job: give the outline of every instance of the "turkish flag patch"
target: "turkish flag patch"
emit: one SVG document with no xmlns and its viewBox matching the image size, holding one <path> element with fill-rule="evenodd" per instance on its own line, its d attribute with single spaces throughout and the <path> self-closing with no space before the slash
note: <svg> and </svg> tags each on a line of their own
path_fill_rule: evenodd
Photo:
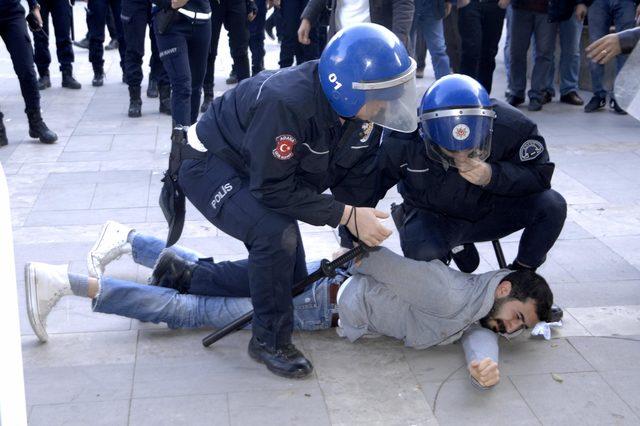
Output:
<svg viewBox="0 0 640 426">
<path fill-rule="evenodd" d="M 293 157 L 293 151 L 294 145 L 298 142 L 293 135 L 287 134 L 283 134 L 275 137 L 276 143 L 276 147 L 272 152 L 274 157 L 280 160 L 287 160 Z"/>
</svg>

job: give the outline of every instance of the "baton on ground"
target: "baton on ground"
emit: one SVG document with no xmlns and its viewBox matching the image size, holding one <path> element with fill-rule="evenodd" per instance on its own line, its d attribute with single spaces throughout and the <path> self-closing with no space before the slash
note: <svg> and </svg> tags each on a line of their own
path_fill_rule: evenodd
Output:
<svg viewBox="0 0 640 426">
<path fill-rule="evenodd" d="M 337 268 L 354 259 L 365 252 L 370 248 L 362 244 L 351 249 L 332 261 L 325 259 L 322 260 L 320 268 L 293 286 L 292 293 L 294 297 L 302 293 L 308 285 L 313 283 L 318 280 L 325 277 L 330 277 L 334 275 Z M 229 334 L 243 327 L 252 321 L 253 311 L 251 311 L 233 321 L 222 328 L 208 335 L 202 340 L 202 344 L 207 347 Z"/>
</svg>

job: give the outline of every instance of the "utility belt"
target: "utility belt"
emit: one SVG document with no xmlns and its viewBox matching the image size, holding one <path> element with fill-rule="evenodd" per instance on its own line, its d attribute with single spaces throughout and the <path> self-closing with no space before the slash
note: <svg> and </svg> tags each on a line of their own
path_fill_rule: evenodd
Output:
<svg viewBox="0 0 640 426">
<path fill-rule="evenodd" d="M 155 13 L 154 22 L 156 28 L 159 34 L 165 34 L 167 31 L 176 20 L 180 14 L 194 21 L 206 21 L 210 19 L 212 14 L 211 12 L 206 13 L 200 12 L 195 12 L 181 8 L 176 10 L 169 7 L 170 8 L 160 9 Z"/>
<path fill-rule="evenodd" d="M 163 185 L 159 199 L 159 204 L 169 226 L 169 230 L 166 245 L 168 247 L 174 244 L 178 241 L 183 229 L 186 209 L 185 208 L 185 196 L 178 182 L 178 175 L 182 161 L 189 159 L 205 159 L 207 156 L 206 149 L 204 152 L 195 148 L 188 143 L 187 133 L 187 129 L 183 127 L 173 129 L 171 140 L 171 150 L 169 158 L 169 165 L 162 179 Z"/>
</svg>

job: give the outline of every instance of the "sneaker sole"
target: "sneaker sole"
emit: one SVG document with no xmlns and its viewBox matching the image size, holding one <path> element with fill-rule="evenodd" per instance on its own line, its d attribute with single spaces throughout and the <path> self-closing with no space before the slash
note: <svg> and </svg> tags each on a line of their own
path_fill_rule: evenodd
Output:
<svg viewBox="0 0 640 426">
<path fill-rule="evenodd" d="M 37 337 L 42 343 L 46 343 L 48 340 L 48 335 L 44 326 L 40 320 L 38 304 L 36 279 L 35 268 L 31 263 L 26 263 L 24 270 L 25 287 L 27 302 L 27 311 L 29 322 Z"/>
<path fill-rule="evenodd" d="M 313 369 L 308 373 L 301 370 L 298 370 L 292 373 L 286 373 L 279 370 L 275 369 L 268 364 L 266 364 L 262 358 L 249 349 L 248 352 L 251 358 L 255 361 L 259 363 L 264 364 L 269 371 L 278 376 L 286 378 L 301 379 L 306 377 L 310 375 L 313 371 Z"/>
</svg>

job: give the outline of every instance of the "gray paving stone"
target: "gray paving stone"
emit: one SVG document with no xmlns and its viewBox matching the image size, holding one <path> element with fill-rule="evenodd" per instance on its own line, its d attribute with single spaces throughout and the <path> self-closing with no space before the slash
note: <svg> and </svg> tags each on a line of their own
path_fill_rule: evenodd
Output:
<svg viewBox="0 0 640 426">
<path fill-rule="evenodd" d="M 182 397 L 148 398 L 138 399 L 132 399 L 129 420 L 129 425 L 134 426 L 165 426 L 184 425 L 194 426 L 203 425 L 218 426 L 229 425 L 229 412 L 226 394 L 217 395 L 201 395 Z"/>
<path fill-rule="evenodd" d="M 572 346 L 596 369 L 601 372 L 615 370 L 629 370 L 638 368 L 638 359 L 640 359 L 640 334 L 639 336 L 609 337 L 572 337 L 568 339 Z"/>
<path fill-rule="evenodd" d="M 149 179 L 149 172 L 137 170 L 131 171 L 120 171 L 116 172 L 112 171 L 75 172 L 57 173 L 51 173 L 46 180 L 45 187 L 64 185 L 87 184 L 92 183 L 96 184 L 105 183 L 126 183 Z"/>
<path fill-rule="evenodd" d="M 625 306 L 608 306 L 592 308 L 573 308 L 567 309 L 571 314 L 575 318 L 594 336 L 615 336 L 636 335 L 640 334 L 640 305 L 629 305 Z"/>
<path fill-rule="evenodd" d="M 640 369 L 636 370 L 618 370 L 602 372 L 601 375 L 606 382 L 610 385 L 620 398 L 628 404 L 638 417 L 640 414 Z"/>
<path fill-rule="evenodd" d="M 49 367 L 33 368 L 25 367 L 25 386 L 27 405 L 58 404 L 120 400 L 128 400 L 131 396 L 131 392 L 134 370 L 133 364 L 98 364 L 94 365 L 63 367 Z"/>
<path fill-rule="evenodd" d="M 624 236 L 618 237 L 602 238 L 601 241 L 632 265 L 640 270 L 640 236 Z"/>
<path fill-rule="evenodd" d="M 34 406 L 29 419 L 29 424 L 33 426 L 41 425 L 46 426 L 84 426 L 88 425 L 105 426 L 117 426 L 121 425 L 125 426 L 128 424 L 129 400 L 119 400 L 117 401 L 95 402 L 89 402 L 70 404 L 44 405 Z"/>
<path fill-rule="evenodd" d="M 118 134 L 114 136 L 112 150 L 118 151 L 145 150 L 155 150 L 156 144 L 156 131 L 150 131 L 150 133 L 129 135 L 130 134 Z"/>
<path fill-rule="evenodd" d="M 51 186 L 45 191 L 41 191 L 34 206 L 34 211 L 65 210 L 84 210 L 90 207 L 96 188 L 96 184 L 79 184 L 72 186 Z"/>
<path fill-rule="evenodd" d="M 95 195 L 91 204 L 91 208 L 103 209 L 104 208 L 121 208 L 146 207 L 147 203 L 149 183 L 147 179 L 126 183 L 100 183 L 96 185 Z"/>
<path fill-rule="evenodd" d="M 490 389 L 484 390 L 475 388 L 469 379 L 452 379 L 443 383 L 437 382 L 431 382 L 419 376 L 422 390 L 425 394 L 434 413 L 439 425 L 476 425 L 480 424 L 491 425 L 540 425 L 539 421 L 515 388 L 508 377 L 504 376 L 499 384 Z"/>
<path fill-rule="evenodd" d="M 620 281 L 613 280 L 609 281 L 604 281 L 565 283 L 560 283 L 549 281 L 551 287 L 554 294 L 554 301 L 565 308 L 578 307 L 607 306 L 634 305 L 640 304 L 640 280 L 632 280 Z"/>
<path fill-rule="evenodd" d="M 618 425 L 636 425 L 640 420 L 598 374 L 588 373 L 570 373 L 558 375 L 562 382 L 555 381 L 551 374 L 533 375 L 512 377 L 511 379 L 519 392 L 533 411 L 543 424 Z"/>
<path fill-rule="evenodd" d="M 147 221 L 147 208 L 114 208 L 85 210 L 65 211 L 34 211 L 25 216 L 23 220 L 23 226 L 70 225 L 97 224 L 103 224 L 107 221 L 116 218 L 119 222 L 130 223 L 138 223 Z"/>
<path fill-rule="evenodd" d="M 66 152 L 73 152 L 86 151 L 95 152 L 108 151 L 110 150 L 114 139 L 113 135 L 96 134 L 92 135 L 76 136 L 71 136 L 64 150 Z"/>
<path fill-rule="evenodd" d="M 298 425 L 302 424 L 312 426 L 329 425 L 331 424 L 321 389 L 317 384 L 315 389 L 310 388 L 305 390 L 296 389 L 266 392 L 262 391 L 232 392 L 228 394 L 230 424 L 239 426 L 250 425 Z"/>
</svg>

